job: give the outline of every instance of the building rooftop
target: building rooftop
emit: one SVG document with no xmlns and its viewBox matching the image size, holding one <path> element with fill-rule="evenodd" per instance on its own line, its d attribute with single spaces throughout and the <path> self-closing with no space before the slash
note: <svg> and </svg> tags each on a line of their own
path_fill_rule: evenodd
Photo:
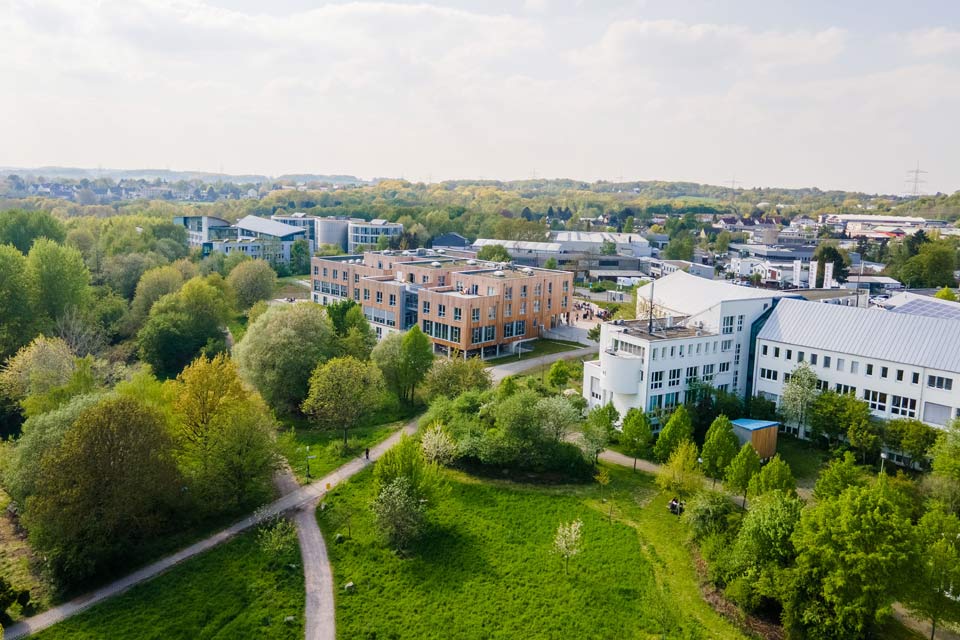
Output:
<svg viewBox="0 0 960 640">
<path fill-rule="evenodd" d="M 633 336 L 648 340 L 663 340 L 687 338 L 700 336 L 705 337 L 717 335 L 713 333 L 694 326 L 689 326 L 681 323 L 687 319 L 683 317 L 666 319 L 662 318 L 654 318 L 652 323 L 653 331 L 649 331 L 651 323 L 649 319 L 640 319 L 621 322 L 623 323 L 610 325 L 629 336 Z"/>
<path fill-rule="evenodd" d="M 551 234 L 554 241 L 559 243 L 568 242 L 590 242 L 594 243 L 611 242 L 615 244 L 638 244 L 645 245 L 650 243 L 642 234 L 636 233 L 594 232 L 568 231 L 558 231 Z"/>
<path fill-rule="evenodd" d="M 672 313 L 685 316 L 697 314 L 722 302 L 726 301 L 783 297 L 783 292 L 734 285 L 721 281 L 705 279 L 682 271 L 677 271 L 637 289 L 637 300 L 649 300 L 652 286 L 654 305 Z"/>
<path fill-rule="evenodd" d="M 929 317 L 904 313 L 891 313 L 881 310 L 818 303 L 789 299 L 784 299 L 776 306 L 758 334 L 758 339 L 786 343 L 918 366 L 928 367 L 945 371 L 960 372 L 960 320 Z"/>
<path fill-rule="evenodd" d="M 560 253 L 562 248 L 561 244 L 556 242 L 511 241 L 506 240 L 479 238 L 473 242 L 473 247 L 481 247 L 495 245 L 503 246 L 506 250 L 525 251 L 536 251 L 543 252 Z"/>
<path fill-rule="evenodd" d="M 908 292 L 903 292 L 892 297 L 883 304 L 883 308 L 895 313 L 960 320 L 960 303 L 944 300 L 930 296 L 926 296 Z"/>
<path fill-rule="evenodd" d="M 774 427 L 778 427 L 780 423 L 773 421 L 741 418 L 731 421 L 733 425 L 751 431 Z"/>
<path fill-rule="evenodd" d="M 239 228 L 261 234 L 282 237 L 305 233 L 302 228 L 289 225 L 273 220 L 253 215 L 248 215 L 238 221 L 236 226 Z"/>
</svg>

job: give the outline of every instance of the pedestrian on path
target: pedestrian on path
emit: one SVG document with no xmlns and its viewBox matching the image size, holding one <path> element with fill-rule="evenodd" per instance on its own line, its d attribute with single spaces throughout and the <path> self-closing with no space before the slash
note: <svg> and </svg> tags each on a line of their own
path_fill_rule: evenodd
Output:
<svg viewBox="0 0 960 640">
<path fill-rule="evenodd" d="M 368 460 L 370 459 L 369 454 L 371 449 L 367 448 L 365 450 L 365 459 Z"/>
</svg>

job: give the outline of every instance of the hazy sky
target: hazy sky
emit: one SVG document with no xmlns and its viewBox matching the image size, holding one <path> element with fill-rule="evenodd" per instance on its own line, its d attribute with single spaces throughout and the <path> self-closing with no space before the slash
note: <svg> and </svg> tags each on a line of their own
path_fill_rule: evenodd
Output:
<svg viewBox="0 0 960 640">
<path fill-rule="evenodd" d="M 960 3 L 955 0 L 679 0 L 661 1 L 550 0 L 418 2 L 328 2 L 297 0 L 0 0 L 0 165 L 194 169 L 240 173 L 348 173 L 365 177 L 401 175 L 410 179 L 563 177 L 686 180 L 721 184 L 735 176 L 745 186 L 812 186 L 904 193 L 906 172 L 918 161 L 928 172 L 925 192 L 960 190 Z"/>
</svg>

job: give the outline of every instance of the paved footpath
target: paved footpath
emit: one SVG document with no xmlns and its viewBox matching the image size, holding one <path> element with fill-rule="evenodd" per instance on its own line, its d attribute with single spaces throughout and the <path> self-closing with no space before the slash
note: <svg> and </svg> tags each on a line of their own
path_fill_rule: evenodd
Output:
<svg viewBox="0 0 960 640">
<path fill-rule="evenodd" d="M 185 561 L 209 550 L 269 518 L 306 505 L 314 505 L 331 488 L 357 474 L 397 443 L 403 433 L 411 434 L 416 431 L 416 419 L 371 449 L 369 461 L 361 457 L 352 460 L 314 483 L 303 486 L 259 509 L 253 514 L 225 529 L 180 551 L 155 562 L 129 575 L 30 618 L 25 619 L 5 629 L 5 640 L 16 640 L 49 627 L 108 599 L 123 593 L 135 586 L 147 581 Z M 323 631 L 324 635 L 314 637 L 333 637 L 333 607 L 331 586 L 329 603 L 318 603 L 321 614 L 320 620 L 329 618 L 329 629 Z M 327 574 L 330 570 L 328 561 L 325 565 Z M 328 584 L 332 586 L 332 577 Z"/>
<path fill-rule="evenodd" d="M 571 359 L 597 353 L 599 347 L 593 346 L 526 359 L 509 361 L 489 367 L 492 375 L 492 380 L 495 385 L 505 378 L 534 368 L 560 360 Z"/>
</svg>

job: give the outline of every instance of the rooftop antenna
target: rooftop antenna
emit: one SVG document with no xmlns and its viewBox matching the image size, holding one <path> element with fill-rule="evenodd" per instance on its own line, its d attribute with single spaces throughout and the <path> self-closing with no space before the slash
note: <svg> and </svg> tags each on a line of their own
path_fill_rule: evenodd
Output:
<svg viewBox="0 0 960 640">
<path fill-rule="evenodd" d="M 912 195 L 917 196 L 920 194 L 919 189 L 920 185 L 927 181 L 921 178 L 921 174 L 927 174 L 928 172 L 920 169 L 919 161 L 917 161 L 916 168 L 907 171 L 907 183 L 912 185 Z"/>
<path fill-rule="evenodd" d="M 653 335 L 653 313 L 654 295 L 655 279 L 651 279 L 651 285 L 649 305 L 648 316 L 648 334 Z"/>
</svg>

